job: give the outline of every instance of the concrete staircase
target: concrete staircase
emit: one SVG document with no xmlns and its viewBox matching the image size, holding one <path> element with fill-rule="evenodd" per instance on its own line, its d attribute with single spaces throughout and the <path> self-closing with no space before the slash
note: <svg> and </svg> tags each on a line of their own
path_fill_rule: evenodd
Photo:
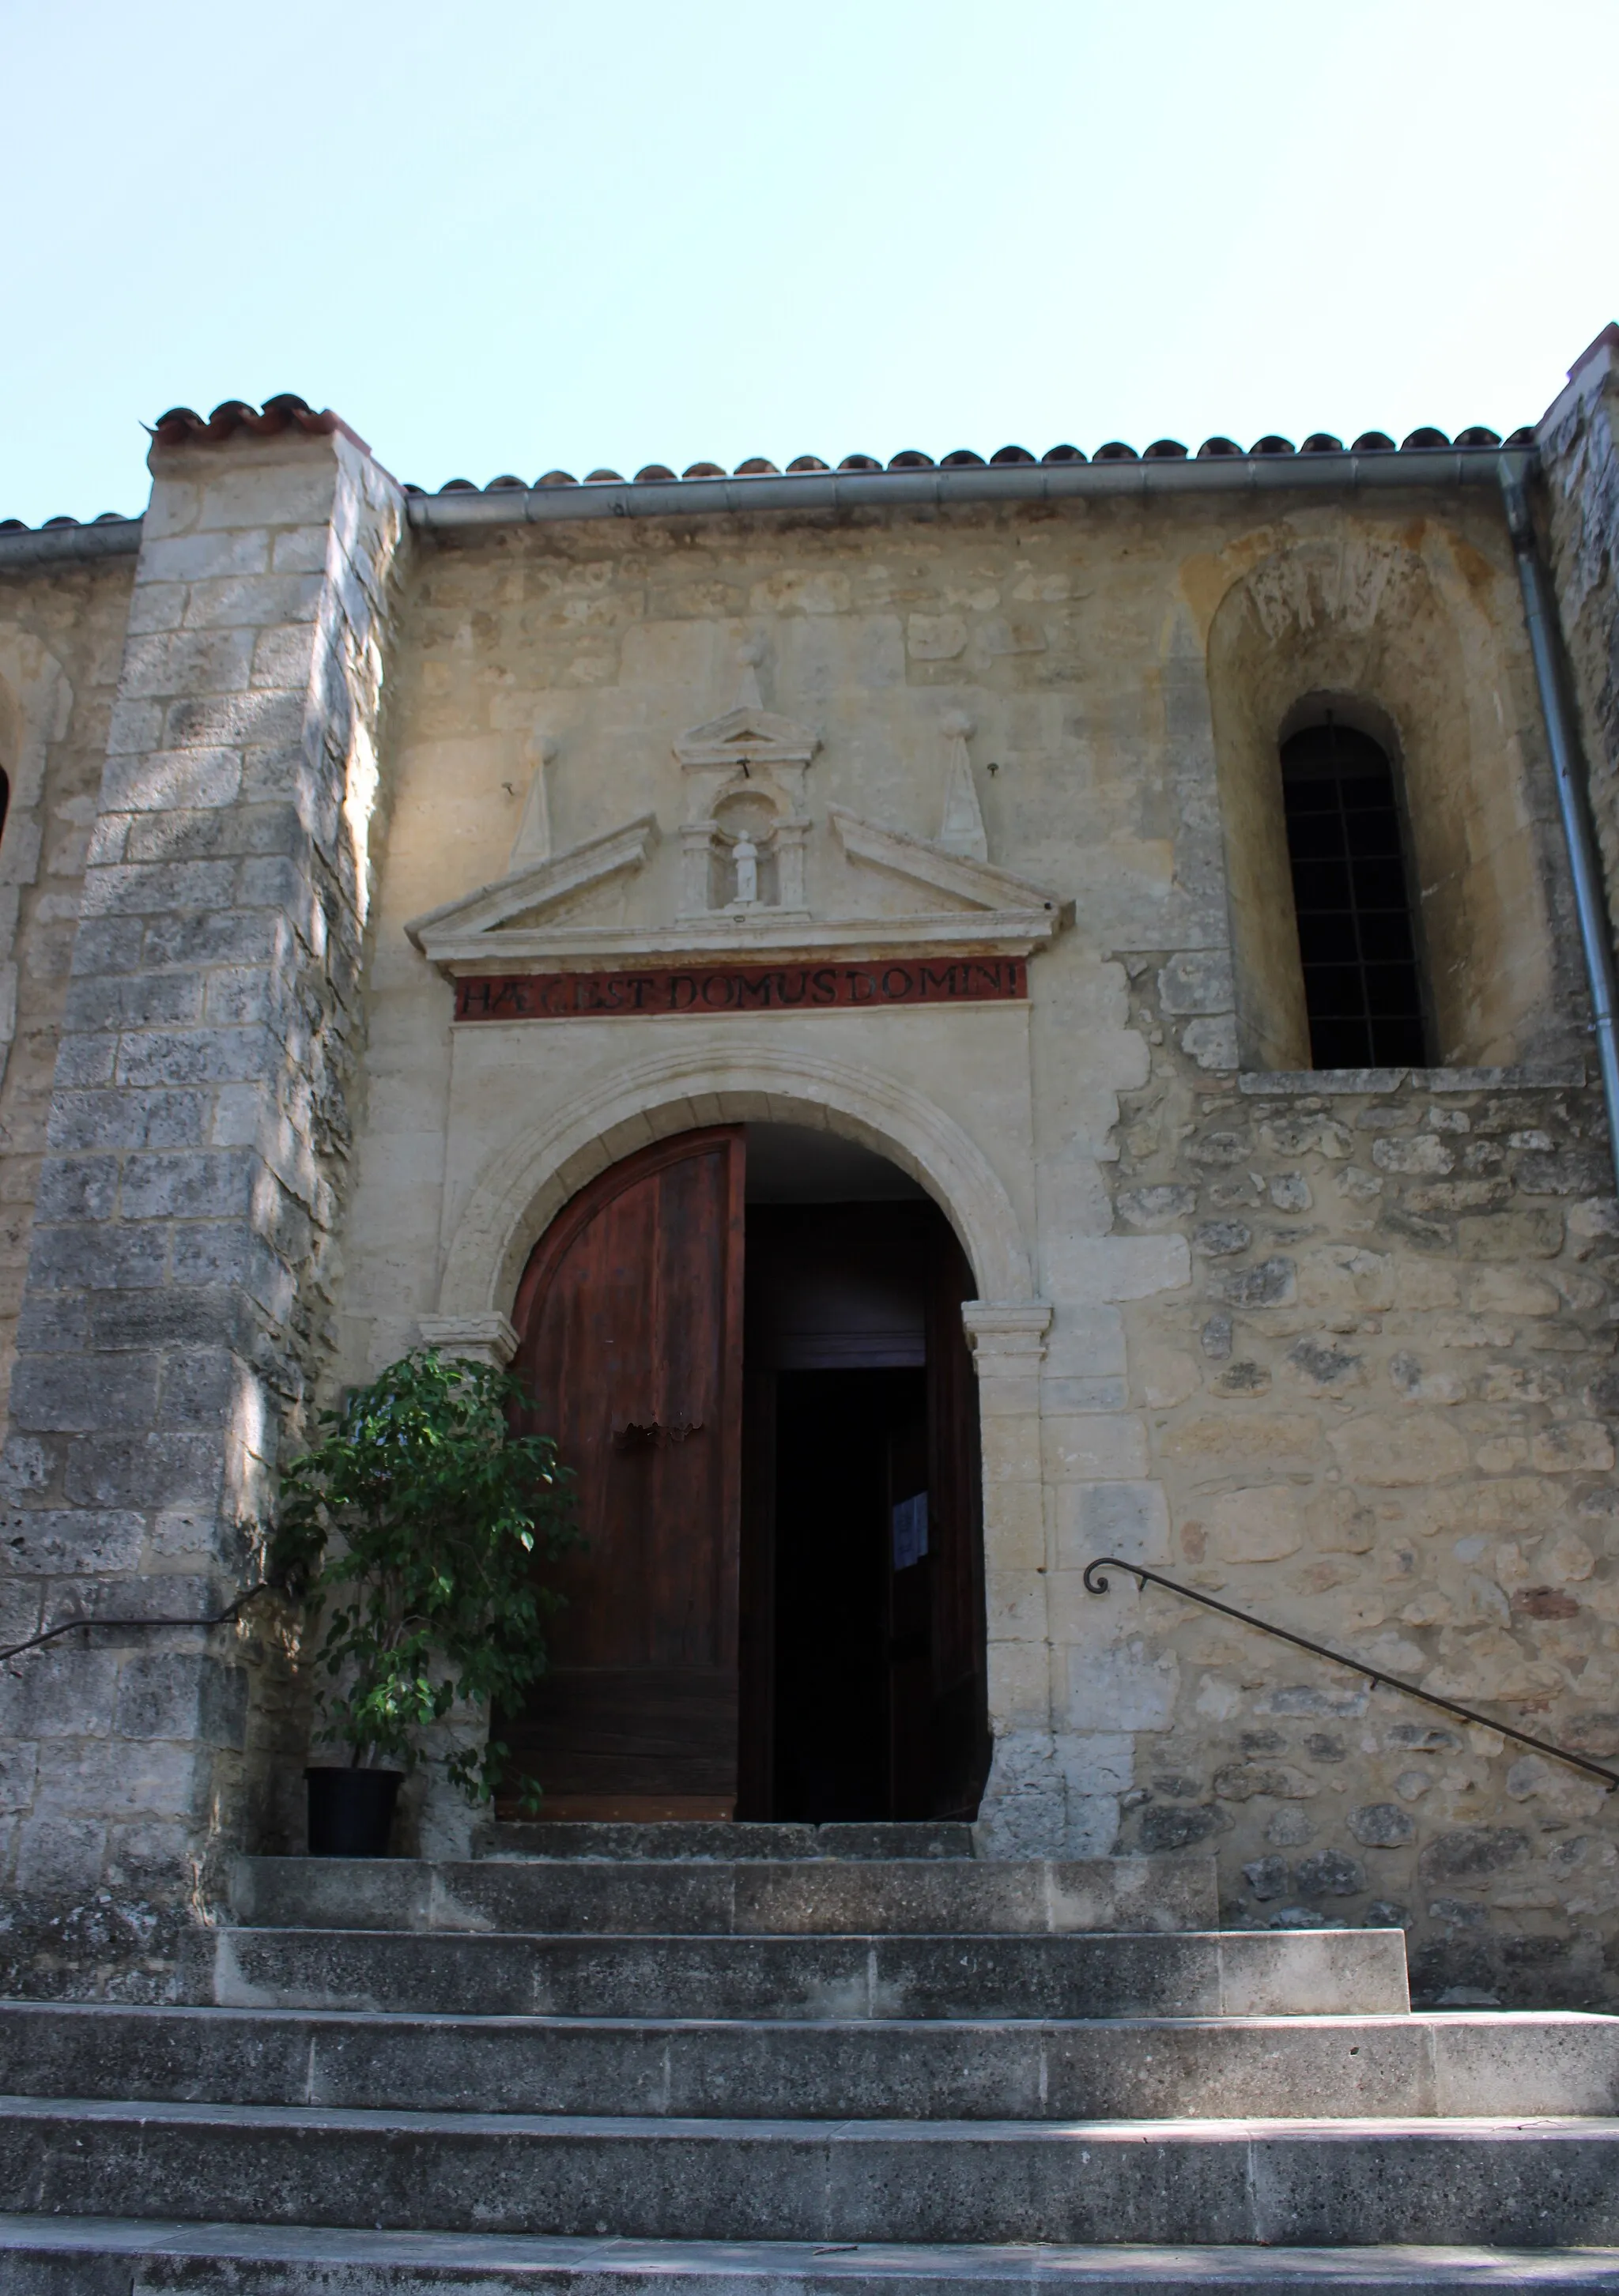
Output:
<svg viewBox="0 0 1619 2296">
<path fill-rule="evenodd" d="M 458 1865 L 244 1860 L 231 1925 L 198 1936 L 184 2005 L 0 2003 L 0 2296 L 124 2296 L 160 2290 L 271 2296 L 440 2296 L 543 2289 L 582 2296 L 677 2283 L 674 2296 L 766 2296 L 970 2284 L 985 2295 L 1049 2283 L 1098 2290 L 1561 2287 L 1619 2291 L 1619 2020 L 1572 2014 L 1409 2013 L 1399 1931 L 1218 1932 L 1212 1867 L 1200 1858 L 1008 1865 L 974 1859 L 965 1828 L 495 1828 L 485 1857 Z"/>
</svg>

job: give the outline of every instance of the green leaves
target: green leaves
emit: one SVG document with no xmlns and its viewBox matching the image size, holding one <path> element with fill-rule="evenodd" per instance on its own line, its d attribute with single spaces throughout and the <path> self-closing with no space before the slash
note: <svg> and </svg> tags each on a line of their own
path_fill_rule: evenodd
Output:
<svg viewBox="0 0 1619 2296">
<path fill-rule="evenodd" d="M 560 1465 L 551 1439 L 513 1432 L 513 1419 L 530 1403 L 518 1382 L 491 1367 L 415 1349 L 321 1417 L 324 1438 L 286 1469 L 269 1560 L 273 1575 L 325 1616 L 316 1666 L 328 1679 L 317 1690 L 324 1740 L 348 1745 L 355 1759 L 415 1766 L 415 1734 L 445 1719 L 456 1706 L 508 1707 L 547 1667 L 544 1622 L 562 1600 L 535 1576 L 535 1562 L 574 1542 L 571 1471 Z M 497 1740 L 451 1757 L 448 1775 L 475 1800 L 488 1800 L 510 1764 L 510 1748 Z M 524 1808 L 538 1807 L 538 1785 L 521 1780 Z"/>
</svg>

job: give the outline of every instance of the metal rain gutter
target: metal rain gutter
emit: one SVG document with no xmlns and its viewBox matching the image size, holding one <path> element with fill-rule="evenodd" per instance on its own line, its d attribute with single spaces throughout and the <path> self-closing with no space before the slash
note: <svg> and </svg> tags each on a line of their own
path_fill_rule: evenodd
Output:
<svg viewBox="0 0 1619 2296">
<path fill-rule="evenodd" d="M 466 531 L 489 527 L 607 519 L 905 509 L 923 512 L 968 504 L 1032 504 L 1064 501 L 1151 500 L 1202 495 L 1352 494 L 1395 489 L 1494 484 L 1502 468 L 1526 474 L 1534 449 L 1489 447 L 1251 455 L 850 472 L 846 472 L 649 482 L 587 482 L 564 487 L 472 488 L 407 496 L 407 522 L 417 529 Z M 99 561 L 139 551 L 143 521 L 134 519 L 0 532 L 0 570 Z"/>
<path fill-rule="evenodd" d="M 1619 1183 L 1619 1037 L 1612 936 L 1582 762 L 1568 709 L 1542 570 L 1524 485 L 1524 469 L 1500 456 L 1500 482 L 1519 576 L 1525 619 L 1571 870 L 1580 935 L 1591 998 L 1593 1025 L 1609 1131 L 1610 1157 Z"/>
<path fill-rule="evenodd" d="M 414 528 L 434 530 L 609 519 L 893 509 L 933 510 L 963 504 L 1029 504 L 1064 501 L 1135 501 L 1204 495 L 1351 494 L 1394 488 L 1494 486 L 1502 467 L 1526 472 L 1534 449 L 1491 447 L 1229 456 L 854 472 L 825 472 L 662 481 L 592 482 L 542 488 L 502 487 L 408 496 L 407 518 Z"/>
<path fill-rule="evenodd" d="M 99 561 L 138 553 L 144 521 L 136 518 L 73 525 L 0 532 L 0 570 Z"/>
</svg>

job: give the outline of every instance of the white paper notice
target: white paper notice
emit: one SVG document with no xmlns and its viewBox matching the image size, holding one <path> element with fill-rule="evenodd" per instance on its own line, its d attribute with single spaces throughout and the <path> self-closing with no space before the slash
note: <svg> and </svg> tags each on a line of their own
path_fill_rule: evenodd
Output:
<svg viewBox="0 0 1619 2296">
<path fill-rule="evenodd" d="M 928 1553 L 928 1500 L 926 1492 L 921 1492 L 897 1504 L 892 1508 L 892 1566 L 896 1571 L 910 1567 L 922 1560 Z"/>
</svg>

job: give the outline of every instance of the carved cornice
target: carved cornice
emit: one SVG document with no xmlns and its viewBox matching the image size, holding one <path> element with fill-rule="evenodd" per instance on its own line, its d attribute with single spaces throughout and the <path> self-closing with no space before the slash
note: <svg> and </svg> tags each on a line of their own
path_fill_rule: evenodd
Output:
<svg viewBox="0 0 1619 2296">
<path fill-rule="evenodd" d="M 407 922 L 406 934 L 431 960 L 441 964 L 472 939 L 483 955 L 493 954 L 493 938 L 498 931 L 500 948 L 528 955 L 515 944 L 534 936 L 519 931 L 500 931 L 509 918 L 533 914 L 612 876 L 641 868 L 658 834 L 654 816 L 645 815 L 623 828 L 586 842 L 560 856 L 526 866 Z"/>
</svg>

